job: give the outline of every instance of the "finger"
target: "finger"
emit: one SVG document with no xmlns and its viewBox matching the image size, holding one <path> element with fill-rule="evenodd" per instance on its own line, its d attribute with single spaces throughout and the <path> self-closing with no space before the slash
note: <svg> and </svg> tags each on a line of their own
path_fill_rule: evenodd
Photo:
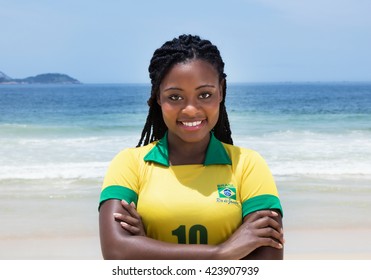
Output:
<svg viewBox="0 0 371 280">
<path fill-rule="evenodd" d="M 268 246 L 278 249 L 283 249 L 283 244 L 274 239 L 270 238 L 261 238 L 260 240 L 261 246 Z"/>
<path fill-rule="evenodd" d="M 240 229 L 247 235 L 254 236 L 258 238 L 273 238 L 277 240 L 282 244 L 286 241 L 284 241 L 284 236 L 283 231 L 280 227 L 277 229 L 270 226 L 269 225 L 264 227 L 258 227 L 256 226 L 256 222 L 254 223 L 250 223 L 244 222 L 246 223 L 243 223 L 239 229 Z"/>
<path fill-rule="evenodd" d="M 141 223 L 141 219 L 140 218 L 132 217 L 132 216 L 119 213 L 113 213 L 113 215 L 115 219 L 121 221 L 119 222 L 124 222 L 132 226 L 139 227 Z"/>
<path fill-rule="evenodd" d="M 279 232 L 283 232 L 283 230 L 281 224 L 277 221 L 274 218 L 265 216 L 251 223 L 254 224 L 255 229 L 256 228 L 260 228 L 271 227 L 278 231 Z"/>
<path fill-rule="evenodd" d="M 121 226 L 126 229 L 133 233 L 139 232 L 140 230 L 140 224 L 139 220 L 131 217 L 132 216 L 122 214 L 120 213 L 113 213 L 114 218 L 119 221 Z"/>
<path fill-rule="evenodd" d="M 267 217 L 265 216 L 272 217 L 278 217 L 279 214 L 275 211 L 271 210 L 261 210 L 254 212 L 248 215 L 247 217 L 247 221 L 252 222 L 263 217 Z"/>
<path fill-rule="evenodd" d="M 131 216 L 129 215 L 127 215 L 119 213 L 113 213 L 114 218 L 120 222 L 124 222 L 127 223 L 132 224 L 134 223 L 130 220 Z"/>
<path fill-rule="evenodd" d="M 122 199 L 121 203 L 124 209 L 128 211 L 130 215 L 139 219 L 140 219 L 140 216 L 136 210 L 135 204 L 136 203 L 132 202 L 129 204 L 127 201 L 123 200 Z"/>
<path fill-rule="evenodd" d="M 269 234 L 264 236 L 272 236 L 278 240 L 282 243 L 284 243 L 284 232 L 282 228 L 281 224 L 272 218 L 268 217 L 264 217 L 259 220 L 254 222 L 254 227 L 258 230 L 264 230 L 262 231 L 267 233 Z"/>
<path fill-rule="evenodd" d="M 245 221 L 240 227 L 245 228 L 250 231 L 254 231 L 256 236 L 261 237 L 271 237 L 277 239 L 279 242 L 284 243 L 283 232 L 283 230 L 280 222 L 275 220 L 275 218 L 273 217 L 264 216 L 257 220 L 252 222 Z"/>
<path fill-rule="evenodd" d="M 114 218 L 117 220 L 123 221 L 124 217 L 124 215 L 120 213 L 113 213 Z"/>
<path fill-rule="evenodd" d="M 270 227 L 266 227 L 268 228 L 263 228 L 256 231 L 256 232 L 259 237 L 270 238 L 281 244 L 284 244 L 285 242 L 283 234 L 283 232 L 279 232 Z"/>
<path fill-rule="evenodd" d="M 131 225 L 124 222 L 120 222 L 121 227 L 129 232 L 134 235 L 138 235 L 141 231 L 138 227 L 134 226 Z"/>
</svg>

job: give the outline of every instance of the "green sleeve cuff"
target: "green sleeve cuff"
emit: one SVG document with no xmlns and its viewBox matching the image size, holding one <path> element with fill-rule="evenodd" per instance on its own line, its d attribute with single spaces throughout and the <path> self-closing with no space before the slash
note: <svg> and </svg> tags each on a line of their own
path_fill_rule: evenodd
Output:
<svg viewBox="0 0 371 280">
<path fill-rule="evenodd" d="M 129 203 L 134 202 L 137 206 L 138 195 L 132 190 L 122 186 L 113 185 L 115 186 L 109 186 L 103 189 L 100 195 L 99 209 L 103 202 L 110 199 L 124 200 L 128 202 Z"/>
<path fill-rule="evenodd" d="M 265 194 L 267 195 L 261 195 L 251 198 L 247 200 L 242 203 L 242 211 L 243 217 L 253 212 L 260 210 L 268 209 L 275 210 L 279 210 L 279 211 L 283 217 L 283 214 L 282 207 L 278 197 L 273 195 Z"/>
</svg>

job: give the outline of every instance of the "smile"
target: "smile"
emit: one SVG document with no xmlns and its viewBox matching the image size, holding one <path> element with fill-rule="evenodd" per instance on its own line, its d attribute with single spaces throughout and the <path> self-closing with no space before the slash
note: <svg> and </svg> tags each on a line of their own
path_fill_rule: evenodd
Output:
<svg viewBox="0 0 371 280">
<path fill-rule="evenodd" d="M 196 121 L 192 122 L 180 122 L 185 126 L 190 127 L 194 127 L 199 125 L 203 122 L 201 121 Z"/>
</svg>

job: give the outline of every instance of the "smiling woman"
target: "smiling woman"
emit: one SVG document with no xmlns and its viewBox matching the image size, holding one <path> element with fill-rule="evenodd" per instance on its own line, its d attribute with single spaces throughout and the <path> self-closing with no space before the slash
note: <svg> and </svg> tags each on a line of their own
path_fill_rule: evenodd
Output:
<svg viewBox="0 0 371 280">
<path fill-rule="evenodd" d="M 103 257 L 109 259 L 283 259 L 282 209 L 274 180 L 264 160 L 257 152 L 234 146 L 225 105 L 226 89 L 226 75 L 224 71 L 224 63 L 216 46 L 197 36 L 183 35 L 166 43 L 154 53 L 149 69 L 152 87 L 147 120 L 137 147 L 123 150 L 112 161 L 103 183 L 100 201 L 100 234 Z"/>
</svg>

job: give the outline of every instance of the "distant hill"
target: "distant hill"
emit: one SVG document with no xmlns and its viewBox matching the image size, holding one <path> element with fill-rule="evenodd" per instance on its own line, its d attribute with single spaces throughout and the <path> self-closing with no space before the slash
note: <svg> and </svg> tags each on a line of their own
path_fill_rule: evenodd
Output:
<svg viewBox="0 0 371 280">
<path fill-rule="evenodd" d="M 6 75 L 2 72 L 0 70 L 0 83 L 4 83 L 11 82 L 12 79 Z"/>
<path fill-rule="evenodd" d="M 55 73 L 50 73 L 42 74 L 25 78 L 23 79 L 15 79 L 11 78 L 2 72 L 0 70 L 0 84 L 81 84 L 81 82 L 65 74 Z"/>
</svg>

